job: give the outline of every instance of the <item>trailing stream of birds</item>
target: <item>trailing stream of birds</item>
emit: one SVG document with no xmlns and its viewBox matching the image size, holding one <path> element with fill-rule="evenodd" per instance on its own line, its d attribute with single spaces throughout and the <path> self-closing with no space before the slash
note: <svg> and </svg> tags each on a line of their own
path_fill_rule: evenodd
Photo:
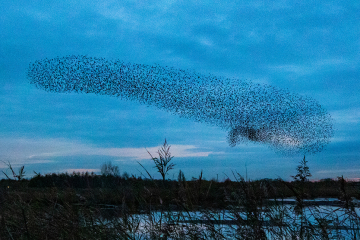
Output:
<svg viewBox="0 0 360 240">
<path fill-rule="evenodd" d="M 128 63 L 118 60 L 109 60 L 84 56 L 68 56 L 51 59 L 43 59 L 30 64 L 27 74 L 28 80 L 38 88 L 51 92 L 62 93 L 70 92 L 83 93 L 92 93 L 119 97 L 120 99 L 137 101 L 142 104 L 152 105 L 176 115 L 197 121 L 217 126 L 229 132 L 227 138 L 230 146 L 234 146 L 240 143 L 249 142 L 266 144 L 278 152 L 285 154 L 308 154 L 320 152 L 330 140 L 333 134 L 332 119 L 325 109 L 316 101 L 310 97 L 302 96 L 272 86 L 256 84 L 242 80 L 199 74 L 194 72 L 156 65 L 149 65 Z"/>
</svg>

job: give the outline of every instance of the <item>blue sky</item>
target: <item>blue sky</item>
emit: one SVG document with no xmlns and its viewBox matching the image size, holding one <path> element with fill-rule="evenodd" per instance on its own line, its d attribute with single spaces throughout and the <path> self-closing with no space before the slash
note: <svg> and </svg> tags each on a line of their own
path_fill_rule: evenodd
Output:
<svg viewBox="0 0 360 240">
<path fill-rule="evenodd" d="M 230 147 L 226 141 L 227 132 L 217 127 L 192 121 L 153 107 L 113 97 L 74 93 L 64 94 L 50 93 L 40 90 L 29 84 L 26 74 L 29 64 L 37 60 L 73 55 L 83 55 L 121 60 L 133 63 L 167 66 L 207 74 L 250 81 L 261 84 L 268 84 L 302 96 L 309 96 L 318 101 L 331 115 L 334 120 L 334 137 L 322 153 L 306 156 L 314 179 L 342 176 L 353 179 L 360 177 L 360 95 L 360 4 L 356 1 L 185 1 L 100 1 L 90 4 L 86 1 L 10 1 L 0 1 L 0 8 L 5 10 L 0 18 L 0 159 L 11 163 L 16 169 L 24 164 L 28 177 L 32 176 L 33 170 L 40 173 L 74 171 L 99 171 L 100 165 L 106 161 L 111 161 L 123 171 L 138 175 L 143 171 L 137 162 L 141 162 L 155 177 L 160 178 L 160 174 L 156 173 L 146 149 L 154 154 L 166 138 L 170 145 L 176 166 L 168 176 L 177 178 L 178 170 L 183 170 L 188 178 L 198 176 L 202 169 L 207 180 L 218 175 L 220 180 L 233 171 L 245 174 L 245 164 L 250 178 L 290 178 L 302 156 L 285 156 L 277 154 L 266 146 L 248 143 Z M 0 161 L 0 168 L 6 170 L 6 165 Z"/>
</svg>

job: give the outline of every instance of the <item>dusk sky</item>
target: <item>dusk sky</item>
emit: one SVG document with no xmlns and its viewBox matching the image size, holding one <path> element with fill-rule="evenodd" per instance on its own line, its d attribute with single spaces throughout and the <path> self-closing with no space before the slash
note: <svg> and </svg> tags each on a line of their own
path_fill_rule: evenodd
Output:
<svg viewBox="0 0 360 240">
<path fill-rule="evenodd" d="M 346 178 L 360 178 L 360 1 L 288 1 L 284 0 L 266 1 L 109 1 L 16 1 L 2 0 L 0 6 L 3 10 L 0 19 L 0 169 L 9 173 L 5 163 L 10 162 L 16 170 L 24 164 L 27 178 L 33 177 L 33 170 L 42 174 L 51 173 L 93 171 L 100 174 L 100 165 L 108 161 L 119 166 L 121 173 L 125 172 L 139 176 L 145 174 L 138 161 L 156 178 L 160 178 L 147 151 L 154 155 L 166 138 L 169 144 L 175 166 L 169 173 L 168 178 L 175 179 L 181 169 L 187 178 L 198 177 L 202 169 L 205 179 L 232 177 L 232 172 L 237 172 L 252 179 L 280 177 L 289 181 L 303 155 L 281 155 L 264 144 L 244 143 L 231 148 L 226 140 L 227 132 L 217 126 L 194 121 L 153 106 L 109 96 L 79 93 L 51 93 L 36 88 L 26 76 L 29 65 L 38 60 L 75 55 L 83 55 L 140 64 L 167 66 L 201 74 L 236 79 L 262 85 L 267 84 L 317 101 L 332 116 L 334 133 L 329 144 L 320 153 L 305 155 L 314 180 L 342 176 Z M 0 178 L 6 177 L 0 171 Z"/>
</svg>

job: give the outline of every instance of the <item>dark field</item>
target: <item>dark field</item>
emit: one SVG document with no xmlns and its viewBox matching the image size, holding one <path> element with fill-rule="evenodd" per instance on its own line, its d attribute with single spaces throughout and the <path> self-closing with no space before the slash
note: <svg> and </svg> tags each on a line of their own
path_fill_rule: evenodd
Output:
<svg viewBox="0 0 360 240">
<path fill-rule="evenodd" d="M 359 239 L 359 218 L 355 198 L 360 199 L 360 186 L 358 182 L 348 182 L 341 177 L 336 180 L 326 179 L 316 182 L 312 182 L 295 176 L 293 182 L 286 182 L 280 179 L 245 180 L 239 174 L 234 174 L 237 181 L 226 180 L 223 182 L 203 180 L 201 174 L 197 179 L 186 180 L 180 171 L 178 181 L 148 179 L 131 176 L 98 175 L 86 173 L 38 175 L 28 180 L 18 178 L 18 180 L 4 179 L 0 181 L 0 239 Z M 309 199 L 315 198 L 337 198 L 330 201 L 319 202 L 330 207 L 326 208 Z M 224 213 L 227 217 L 218 217 Z M 294 198 L 291 203 L 288 198 Z M 203 216 L 194 216 L 193 213 Z"/>
</svg>

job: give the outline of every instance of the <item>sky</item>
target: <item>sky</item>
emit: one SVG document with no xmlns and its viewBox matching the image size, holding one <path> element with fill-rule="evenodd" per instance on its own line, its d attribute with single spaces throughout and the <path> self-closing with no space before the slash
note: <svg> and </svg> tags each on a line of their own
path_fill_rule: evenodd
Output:
<svg viewBox="0 0 360 240">
<path fill-rule="evenodd" d="M 154 155 L 166 139 L 169 144 L 175 166 L 169 173 L 168 178 L 176 179 L 181 169 L 187 178 L 198 177 L 201 171 L 206 179 L 234 177 L 233 172 L 254 179 L 279 177 L 288 180 L 296 173 L 296 168 L 304 155 L 283 155 L 262 144 L 244 143 L 231 148 L 226 140 L 227 132 L 219 127 L 185 118 L 156 107 L 114 97 L 93 94 L 61 93 L 46 92 L 30 84 L 26 75 L 29 65 L 38 60 L 74 55 L 83 55 L 140 64 L 167 66 L 192 72 L 248 81 L 262 85 L 267 84 L 299 95 L 314 98 L 332 116 L 334 133 L 329 143 L 322 152 L 306 156 L 313 180 L 343 176 L 349 179 L 360 178 L 360 63 L 360 1 L 287 1 L 283 0 L 267 1 L 170 1 L 117 1 L 105 0 L 91 2 L 78 0 L 68 1 L 19 1 L 2 0 L 0 4 L 1 9 L 5 9 L 0 17 L 0 170 L 10 173 L 5 163 L 10 163 L 16 170 L 24 165 L 27 178 L 33 177 L 35 171 L 41 174 L 86 171 L 100 173 L 101 164 L 109 161 L 118 166 L 121 172 L 141 176 L 147 175 L 140 163 L 156 178 L 160 178 L 147 151 Z M 6 177 L 0 171 L 0 178 Z"/>
</svg>

